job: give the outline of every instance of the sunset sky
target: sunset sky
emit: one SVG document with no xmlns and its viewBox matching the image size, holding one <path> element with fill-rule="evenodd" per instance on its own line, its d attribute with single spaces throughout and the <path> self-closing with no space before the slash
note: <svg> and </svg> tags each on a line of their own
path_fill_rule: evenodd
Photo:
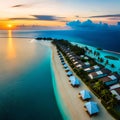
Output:
<svg viewBox="0 0 120 120">
<path fill-rule="evenodd" d="M 112 24 L 116 24 L 119 20 L 120 22 L 120 0 L 0 0 L 0 29 L 5 29 L 13 27 L 20 25 L 28 25 L 26 26 L 35 25 L 51 27 L 62 27 L 66 25 L 67 24 L 65 23 L 73 20 L 77 20 L 84 21 L 88 19 L 90 19 L 95 22 L 97 22 L 101 21 L 105 23 Z"/>
</svg>

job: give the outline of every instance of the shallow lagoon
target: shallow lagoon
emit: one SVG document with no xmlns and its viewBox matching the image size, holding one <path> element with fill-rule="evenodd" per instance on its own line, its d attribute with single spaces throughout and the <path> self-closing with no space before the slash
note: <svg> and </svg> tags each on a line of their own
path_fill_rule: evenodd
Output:
<svg viewBox="0 0 120 120">
<path fill-rule="evenodd" d="M 30 43 L 31 39 L 19 38 L 12 38 L 12 34 L 10 30 L 8 33 L 8 38 L 0 38 L 0 46 L 1 44 L 0 51 L 0 120 L 41 120 L 39 119 L 46 120 L 61 120 L 63 119 L 60 112 L 56 102 L 52 81 L 51 68 L 50 63 L 51 65 L 51 49 L 45 46 L 43 46 L 35 42 Z"/>
<path fill-rule="evenodd" d="M 95 54 L 93 54 L 94 52 L 95 51 L 96 51 L 100 53 L 100 56 L 99 57 L 104 59 L 104 62 L 102 64 L 103 65 L 107 68 L 114 72 L 118 72 L 120 74 L 120 53 L 110 51 L 104 50 L 98 50 L 96 49 L 98 48 L 87 45 L 79 43 L 73 42 L 71 43 L 76 44 L 81 47 L 86 47 L 86 46 L 91 50 L 92 50 L 93 53 L 92 54 L 88 54 L 87 52 L 86 56 L 87 55 L 95 59 L 96 59 L 97 62 L 101 64 L 100 62 L 97 61 L 97 57 L 93 55 Z M 106 58 L 105 56 L 113 56 L 119 59 L 119 60 L 114 60 Z M 109 64 L 105 66 L 105 63 L 107 59 L 109 62 Z M 111 65 L 112 64 L 116 65 L 115 66 L 115 68 L 112 68 Z"/>
</svg>

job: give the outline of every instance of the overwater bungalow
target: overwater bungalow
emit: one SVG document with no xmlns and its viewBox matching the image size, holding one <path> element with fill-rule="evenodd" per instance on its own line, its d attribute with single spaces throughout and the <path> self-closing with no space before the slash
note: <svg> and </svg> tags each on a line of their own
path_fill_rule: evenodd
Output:
<svg viewBox="0 0 120 120">
<path fill-rule="evenodd" d="M 91 96 L 89 91 L 87 90 L 83 90 L 79 92 L 80 98 L 82 98 L 82 100 L 87 100 L 91 99 Z"/>
<path fill-rule="evenodd" d="M 70 80 L 72 86 L 75 87 L 79 87 L 80 83 L 80 81 L 74 76 L 70 76 L 69 80 Z"/>
<path fill-rule="evenodd" d="M 99 80 L 103 82 L 106 86 L 108 86 L 118 83 L 120 79 L 120 77 L 117 73 L 113 73 L 109 75 L 100 79 Z"/>
<path fill-rule="evenodd" d="M 68 71 L 67 74 L 68 77 L 72 76 L 74 74 L 70 71 Z"/>
<path fill-rule="evenodd" d="M 111 71 L 107 69 L 103 68 L 105 69 L 100 70 L 96 72 L 93 72 L 88 75 L 90 78 L 90 79 L 101 78 L 106 76 L 111 73 Z"/>
<path fill-rule="evenodd" d="M 91 72 L 95 72 L 99 70 L 100 70 L 100 66 L 96 65 L 93 66 L 85 69 L 83 70 L 89 73 Z"/>
<path fill-rule="evenodd" d="M 87 108 L 85 110 L 87 111 L 90 116 L 97 114 L 99 111 L 98 106 L 96 102 L 91 101 L 86 103 L 85 103 L 84 107 Z"/>
</svg>

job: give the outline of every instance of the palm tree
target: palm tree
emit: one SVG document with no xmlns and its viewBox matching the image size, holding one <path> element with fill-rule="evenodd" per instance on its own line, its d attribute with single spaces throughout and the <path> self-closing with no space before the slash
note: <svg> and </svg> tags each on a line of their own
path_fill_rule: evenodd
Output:
<svg viewBox="0 0 120 120">
<path fill-rule="evenodd" d="M 110 96 L 110 92 L 106 89 L 103 89 L 101 92 L 101 98 L 102 98 L 106 101 L 108 101 Z"/>
<path fill-rule="evenodd" d="M 95 50 L 94 52 L 94 56 L 96 56 L 97 52 Z"/>
<path fill-rule="evenodd" d="M 112 66 L 110 67 L 115 68 L 115 65 L 113 64 L 110 65 Z"/>
<path fill-rule="evenodd" d="M 107 103 L 107 105 L 113 108 L 115 104 L 116 106 L 117 102 L 116 95 L 112 94 L 110 97 L 110 99 Z"/>
<path fill-rule="evenodd" d="M 98 52 L 97 51 L 96 56 L 100 56 L 100 53 Z"/>
<path fill-rule="evenodd" d="M 100 92 L 103 88 L 104 90 L 104 86 L 102 82 L 102 81 L 99 81 L 95 83 L 93 87 L 93 88 L 96 92 Z"/>
<path fill-rule="evenodd" d="M 101 63 L 105 61 L 104 60 L 103 58 L 100 58 L 100 61 Z"/>
<path fill-rule="evenodd" d="M 107 61 L 106 59 L 105 65 L 108 65 L 109 63 L 108 59 Z"/>
</svg>

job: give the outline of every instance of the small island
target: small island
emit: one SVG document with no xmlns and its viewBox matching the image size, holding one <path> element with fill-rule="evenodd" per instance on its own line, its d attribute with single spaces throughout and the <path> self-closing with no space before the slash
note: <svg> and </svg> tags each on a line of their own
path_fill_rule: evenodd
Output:
<svg viewBox="0 0 120 120">
<path fill-rule="evenodd" d="M 106 56 L 104 57 L 112 60 L 120 60 L 116 57 L 112 56 Z"/>
<path fill-rule="evenodd" d="M 104 50 L 101 48 L 97 48 L 97 50 Z"/>
</svg>

